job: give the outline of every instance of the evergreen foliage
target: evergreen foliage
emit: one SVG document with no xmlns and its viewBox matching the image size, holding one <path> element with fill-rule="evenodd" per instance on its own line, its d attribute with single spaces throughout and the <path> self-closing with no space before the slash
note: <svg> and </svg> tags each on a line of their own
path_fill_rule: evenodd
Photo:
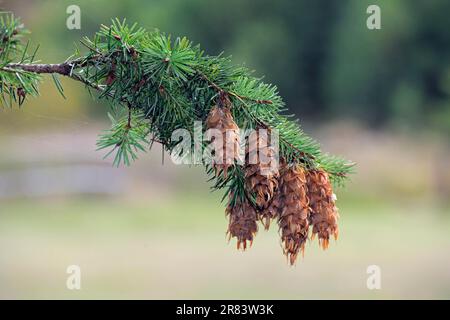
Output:
<svg viewBox="0 0 450 320">
<path fill-rule="evenodd" d="M 151 32 L 117 19 L 109 26 L 102 26 L 93 38 L 85 38 L 81 42 L 85 49 L 83 53 L 78 50 L 64 62 L 59 64 L 38 64 L 35 59 L 37 48 L 31 51 L 31 46 L 23 41 L 23 36 L 27 33 L 19 19 L 5 13 L 0 20 L 0 85 L 2 105 L 12 107 L 14 101 L 21 106 L 28 95 L 38 95 L 38 84 L 43 73 L 51 73 L 58 91 L 64 95 L 62 87 L 57 77 L 63 75 L 83 83 L 89 91 L 98 91 L 98 97 L 107 100 L 111 107 L 112 128 L 99 136 L 98 149 L 110 149 L 107 155 L 115 152 L 114 165 L 128 164 L 137 158 L 137 152 L 149 149 L 155 141 L 161 143 L 167 151 L 173 151 L 178 141 L 171 141 L 171 135 L 174 130 L 182 128 L 193 131 L 195 121 L 205 121 L 212 107 L 216 104 L 221 95 L 225 95 L 230 99 L 232 116 L 240 128 L 253 128 L 260 127 L 279 130 L 280 156 L 289 164 L 299 165 L 308 170 L 316 169 L 326 171 L 333 182 L 341 184 L 353 170 L 353 164 L 342 159 L 322 152 L 318 143 L 305 134 L 296 119 L 286 113 L 287 109 L 275 86 L 264 82 L 245 67 L 233 65 L 228 57 L 206 55 L 198 45 L 194 45 L 186 38 L 173 38 L 157 30 Z M 241 166 L 234 166 L 228 175 L 216 175 L 209 164 L 204 164 L 213 181 L 213 189 L 225 188 L 235 196 L 245 197 L 245 175 Z"/>
<path fill-rule="evenodd" d="M 25 63 L 33 63 L 36 53 L 37 47 L 31 55 L 28 54 L 29 48 L 29 41 L 24 45 L 23 38 L 28 32 L 18 18 L 8 14 L 0 16 L 0 92 L 2 105 L 11 107 L 14 101 L 20 105 L 24 102 L 26 95 L 38 95 L 38 90 L 37 85 L 40 79 L 39 75 L 35 73 L 25 71 L 18 68 L 9 67 L 9 63 L 16 62 L 20 64 Z"/>
</svg>

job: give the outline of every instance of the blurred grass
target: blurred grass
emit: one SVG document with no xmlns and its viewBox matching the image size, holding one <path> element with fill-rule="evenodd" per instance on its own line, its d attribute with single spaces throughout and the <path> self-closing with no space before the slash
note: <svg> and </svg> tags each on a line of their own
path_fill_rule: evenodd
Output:
<svg viewBox="0 0 450 320">
<path fill-rule="evenodd" d="M 450 246 L 450 221 L 448 215 L 438 215 L 435 209 L 380 202 L 362 207 L 346 201 L 345 196 L 341 202 L 341 238 L 323 253 L 314 240 L 307 248 L 305 258 L 300 260 L 293 269 L 284 262 L 275 225 L 268 233 L 260 230 L 251 249 L 244 253 L 236 252 L 234 240 L 227 246 L 225 238 L 226 221 L 217 194 L 208 196 L 177 194 L 162 201 L 145 203 L 91 199 L 40 201 L 4 201 L 0 215 L 0 298 L 179 298 L 202 299 L 227 298 L 271 299 L 326 298 L 450 298 L 450 260 L 448 253 Z M 65 288 L 66 266 L 77 263 L 82 269 L 82 291 L 70 291 Z M 380 265 L 382 272 L 382 291 L 371 291 L 366 288 L 366 267 L 372 264 Z"/>
</svg>

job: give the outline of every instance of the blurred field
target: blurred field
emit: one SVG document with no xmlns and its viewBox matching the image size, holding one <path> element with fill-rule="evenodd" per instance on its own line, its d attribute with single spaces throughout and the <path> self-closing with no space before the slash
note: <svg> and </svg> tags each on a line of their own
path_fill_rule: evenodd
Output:
<svg viewBox="0 0 450 320">
<path fill-rule="evenodd" d="M 0 298 L 189 298 L 194 299 L 233 298 L 266 299 L 355 298 L 450 298 L 450 217 L 447 205 L 434 196 L 432 181 L 426 179 L 433 167 L 433 146 L 427 152 L 431 158 L 420 163 L 405 160 L 417 158 L 405 139 L 389 137 L 390 145 L 381 136 L 348 126 L 327 126 L 334 134 L 320 130 L 321 139 L 359 163 L 358 172 L 345 190 L 337 189 L 341 218 L 341 237 L 324 253 L 314 241 L 307 248 L 304 260 L 300 259 L 294 268 L 289 267 L 283 257 L 275 224 L 269 232 L 260 231 L 251 249 L 244 253 L 236 251 L 234 242 L 227 244 L 225 237 L 226 223 L 219 194 L 210 194 L 201 168 L 174 167 L 167 159 L 162 166 L 158 148 L 129 168 L 112 169 L 108 160 L 101 160 L 101 153 L 93 151 L 96 130 L 79 131 L 70 138 L 58 133 L 39 135 L 19 135 L 2 141 L 2 148 L 9 150 L 9 161 L 4 155 L 0 159 L 0 182 L 17 177 L 31 168 L 48 168 L 36 175 L 29 190 L 30 179 L 16 179 L 16 195 L 0 199 Z M 67 265 L 78 264 L 82 270 L 82 291 L 68 291 L 65 286 Z M 373 264 L 380 265 L 382 273 L 382 289 L 371 291 L 366 288 L 366 267 Z M 396 176 L 392 177 L 384 164 L 390 156 L 403 159 L 404 166 L 396 168 Z M 100 184 L 95 180 L 107 178 L 102 185 L 117 186 L 93 194 L 81 191 Z M 87 170 L 87 175 L 75 190 L 71 181 Z M 347 136 L 356 133 L 359 138 L 347 145 Z M 72 148 L 62 148 L 65 138 L 72 142 Z M 53 196 L 45 195 L 44 189 L 60 191 Z M 94 172 L 107 171 L 92 176 L 92 167 Z M 79 169 L 72 176 L 74 166 Z M 30 192 L 37 188 L 42 193 Z"/>
<path fill-rule="evenodd" d="M 299 260 L 296 267 L 289 267 L 283 259 L 275 227 L 269 232 L 260 231 L 252 248 L 245 253 L 237 252 L 233 243 L 226 245 L 224 232 L 226 223 L 217 200 L 210 197 L 189 197 L 181 194 L 162 203 L 135 203 L 94 200 L 75 200 L 60 202 L 10 202 L 2 205 L 0 232 L 0 298 L 130 298 L 237 299 L 244 298 L 251 299 L 370 298 L 450 298 L 450 258 L 448 254 L 450 247 L 450 222 L 448 216 L 435 216 L 425 208 L 404 208 L 382 204 L 361 207 L 342 204 L 341 239 L 326 252 L 322 252 L 315 241 L 307 248 L 305 258 Z M 65 288 L 66 267 L 77 263 L 82 269 L 82 291 L 70 291 Z M 372 264 L 380 265 L 382 272 L 382 290 L 369 291 L 366 287 L 366 267 Z"/>
</svg>

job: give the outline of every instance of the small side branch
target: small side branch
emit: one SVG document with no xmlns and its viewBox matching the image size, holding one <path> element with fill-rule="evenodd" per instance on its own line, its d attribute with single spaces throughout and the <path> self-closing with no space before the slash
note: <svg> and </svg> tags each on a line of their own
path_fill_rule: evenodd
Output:
<svg viewBox="0 0 450 320">
<path fill-rule="evenodd" d="M 69 76 L 71 72 L 73 65 L 68 62 L 67 63 L 55 64 L 27 64 L 13 63 L 6 65 L 2 70 L 7 71 L 13 72 L 19 70 L 41 74 L 49 74 L 54 73 Z"/>
<path fill-rule="evenodd" d="M 73 60 L 58 64 L 34 64 L 12 63 L 8 64 L 0 69 L 0 70 L 13 73 L 18 72 L 27 72 L 39 74 L 58 74 L 69 77 L 74 80 L 78 81 L 94 89 L 99 91 L 103 91 L 104 89 L 100 84 L 93 83 L 86 79 L 73 72 L 73 70 L 77 68 L 82 67 L 86 64 L 86 61 L 78 60 Z"/>
</svg>

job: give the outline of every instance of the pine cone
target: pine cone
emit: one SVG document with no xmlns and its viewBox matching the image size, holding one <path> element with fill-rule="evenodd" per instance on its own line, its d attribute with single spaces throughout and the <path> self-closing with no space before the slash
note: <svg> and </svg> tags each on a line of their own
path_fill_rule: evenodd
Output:
<svg viewBox="0 0 450 320">
<path fill-rule="evenodd" d="M 308 194 L 311 210 L 310 222 L 313 226 L 312 237 L 313 239 L 317 233 L 319 242 L 323 249 L 327 249 L 328 248 L 330 236 L 333 235 L 336 240 L 338 236 L 338 227 L 337 223 L 339 216 L 337 207 L 335 205 L 335 196 L 332 190 L 332 187 L 327 173 L 322 170 L 312 170 L 307 173 Z"/>
<path fill-rule="evenodd" d="M 279 175 L 273 147 L 268 145 L 268 139 L 267 134 L 263 135 L 257 131 L 251 135 L 248 140 L 248 146 L 246 150 L 245 182 L 247 192 L 255 196 L 255 201 L 256 205 L 259 210 L 267 209 L 272 201 L 275 193 L 278 188 L 278 179 Z"/>
<path fill-rule="evenodd" d="M 283 198 L 279 189 L 278 189 L 275 194 L 273 198 L 273 199 L 268 207 L 260 212 L 259 215 L 261 221 L 264 226 L 265 230 L 268 230 L 270 226 L 271 221 L 274 219 L 278 218 L 281 214 L 283 207 Z"/>
<path fill-rule="evenodd" d="M 284 205 L 278 219 L 283 245 L 284 243 L 284 253 L 292 266 L 295 262 L 300 249 L 303 253 L 305 244 L 308 238 L 310 209 L 309 208 L 309 202 L 307 196 L 307 191 L 305 170 L 299 165 L 289 167 L 282 171 L 281 176 L 281 194 Z"/>
<path fill-rule="evenodd" d="M 218 129 L 222 134 L 222 148 L 215 148 L 215 159 L 213 159 L 213 166 L 217 175 L 222 171 L 225 177 L 227 176 L 228 168 L 234 165 L 235 161 L 238 161 L 239 157 L 239 129 L 237 125 L 234 121 L 230 109 L 230 105 L 228 104 L 224 106 L 214 106 L 207 117 L 206 124 L 207 129 Z M 214 143 L 214 136 L 211 142 Z"/>
<path fill-rule="evenodd" d="M 247 241 L 249 241 L 251 246 L 253 239 L 257 232 L 257 214 L 255 210 L 247 200 L 237 200 L 233 207 L 231 204 L 230 201 L 226 209 L 226 213 L 229 218 L 229 224 L 227 233 L 230 239 L 232 237 L 237 237 L 237 249 L 240 249 L 242 244 L 242 248 L 244 251 L 247 247 Z M 232 196 L 230 194 L 230 199 Z"/>
</svg>

